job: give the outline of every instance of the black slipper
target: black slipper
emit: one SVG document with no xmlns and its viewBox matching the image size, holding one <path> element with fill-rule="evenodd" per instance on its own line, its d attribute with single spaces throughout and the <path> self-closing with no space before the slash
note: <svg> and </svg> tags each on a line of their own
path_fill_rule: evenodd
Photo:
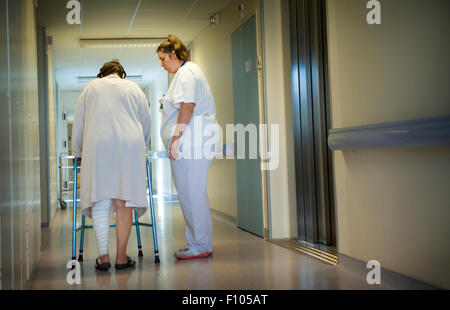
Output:
<svg viewBox="0 0 450 310">
<path fill-rule="evenodd" d="M 136 263 L 134 262 L 136 261 L 132 260 L 128 255 L 127 258 L 127 263 L 121 264 L 115 264 L 115 268 L 119 270 L 122 269 L 128 268 L 130 267 L 134 267 Z"/>
<path fill-rule="evenodd" d="M 98 258 L 97 257 L 96 262 L 95 268 L 102 271 L 107 271 L 111 266 L 111 264 L 109 263 L 101 263 L 100 259 Z"/>
</svg>

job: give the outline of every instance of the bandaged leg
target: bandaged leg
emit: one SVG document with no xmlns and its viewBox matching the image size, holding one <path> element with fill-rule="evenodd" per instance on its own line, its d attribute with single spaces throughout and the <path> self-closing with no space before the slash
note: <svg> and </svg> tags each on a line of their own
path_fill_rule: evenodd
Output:
<svg viewBox="0 0 450 310">
<path fill-rule="evenodd" d="M 93 203 L 92 210 L 93 225 L 96 233 L 99 251 L 99 256 L 103 256 L 108 254 L 109 252 L 108 242 L 109 236 L 110 214 L 110 210 L 112 206 L 112 200 L 104 200 Z"/>
</svg>

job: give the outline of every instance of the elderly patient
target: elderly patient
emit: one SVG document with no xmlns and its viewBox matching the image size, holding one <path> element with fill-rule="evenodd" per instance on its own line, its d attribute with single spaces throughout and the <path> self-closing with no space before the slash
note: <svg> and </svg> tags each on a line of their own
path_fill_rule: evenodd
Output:
<svg viewBox="0 0 450 310">
<path fill-rule="evenodd" d="M 111 266 L 108 245 L 110 213 L 116 212 L 117 246 L 115 269 L 122 269 L 135 266 L 135 262 L 126 253 L 127 246 L 132 224 L 132 211 L 135 207 L 139 217 L 145 213 L 148 207 L 146 188 L 146 155 L 150 138 L 151 121 L 148 103 L 144 94 L 136 83 L 125 80 L 126 74 L 120 62 L 113 61 L 105 63 L 101 69 L 97 79 L 89 83 L 81 94 L 76 107 L 74 118 L 72 140 L 72 148 L 73 156 L 82 158 L 81 169 L 81 208 L 84 215 L 92 219 L 97 238 L 99 250 L 99 256 L 96 260 L 96 269 L 107 271 Z"/>
</svg>

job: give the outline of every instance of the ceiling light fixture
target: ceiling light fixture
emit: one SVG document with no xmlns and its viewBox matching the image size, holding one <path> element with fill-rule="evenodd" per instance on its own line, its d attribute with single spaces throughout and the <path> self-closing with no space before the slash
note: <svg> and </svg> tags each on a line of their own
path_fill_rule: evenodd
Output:
<svg viewBox="0 0 450 310">
<path fill-rule="evenodd" d="M 157 47 L 168 38 L 100 38 L 86 39 L 80 38 L 79 43 L 81 48 L 150 48 Z"/>
<path fill-rule="evenodd" d="M 98 78 L 96 77 L 98 76 L 78 76 L 77 79 L 81 82 L 90 81 Z M 141 75 L 127 75 L 126 79 L 135 80 L 141 80 L 143 76 Z"/>
</svg>

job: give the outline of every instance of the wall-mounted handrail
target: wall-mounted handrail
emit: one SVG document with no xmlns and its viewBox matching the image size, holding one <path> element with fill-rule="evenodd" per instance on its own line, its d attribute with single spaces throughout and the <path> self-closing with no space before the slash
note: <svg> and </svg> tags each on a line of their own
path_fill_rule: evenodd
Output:
<svg viewBox="0 0 450 310">
<path fill-rule="evenodd" d="M 343 150 L 369 149 L 376 148 L 413 147 L 421 147 L 444 146 L 450 145 L 450 115 L 445 116 L 401 121 L 346 128 L 332 129 L 329 131 L 328 142 L 330 149 L 334 151 Z"/>
</svg>

